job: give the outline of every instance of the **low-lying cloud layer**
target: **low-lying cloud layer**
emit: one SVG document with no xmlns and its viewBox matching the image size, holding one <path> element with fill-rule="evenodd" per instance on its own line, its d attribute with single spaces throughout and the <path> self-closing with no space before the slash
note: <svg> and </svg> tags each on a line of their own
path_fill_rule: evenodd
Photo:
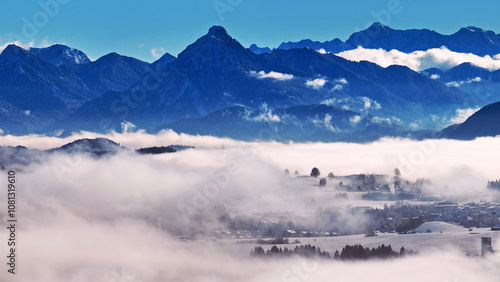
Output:
<svg viewBox="0 0 500 282">
<path fill-rule="evenodd" d="M 375 63 L 383 67 L 387 67 L 391 65 L 401 65 L 406 66 L 415 71 L 420 71 L 431 68 L 437 68 L 445 70 L 452 68 L 463 63 L 468 62 L 479 67 L 487 69 L 491 71 L 500 69 L 500 54 L 493 57 L 487 55 L 483 57 L 474 54 L 466 53 L 459 53 L 451 51 L 444 46 L 440 48 L 435 48 L 424 51 L 417 51 L 410 53 L 406 53 L 396 50 L 387 51 L 382 49 L 368 49 L 361 47 L 351 50 L 335 54 L 349 60 L 358 62 L 364 60 Z"/>
<path fill-rule="evenodd" d="M 473 78 L 461 81 L 454 81 L 446 83 L 447 86 L 450 87 L 458 87 L 465 84 L 468 84 L 476 82 L 480 82 L 483 80 L 479 77 L 474 77 L 476 78 Z M 432 79 L 432 76 L 431 77 Z"/>
<path fill-rule="evenodd" d="M 291 74 L 286 74 L 278 72 L 272 71 L 271 71 L 268 73 L 267 73 L 263 71 L 255 72 L 257 71 L 250 71 L 250 75 L 259 78 L 257 79 L 262 79 L 269 78 L 282 81 L 293 79 L 295 77 Z"/>
<path fill-rule="evenodd" d="M 306 81 L 306 85 L 315 89 L 320 89 L 324 86 L 327 81 L 327 80 L 321 78 L 317 78 L 313 80 L 308 80 Z"/>
<path fill-rule="evenodd" d="M 83 137 L 106 137 L 131 149 L 174 144 L 197 146 L 196 148 L 166 155 L 140 156 L 126 152 L 96 160 L 88 156 L 55 154 L 18 172 L 19 230 L 19 256 L 18 281 L 318 281 L 322 280 L 349 281 L 365 281 L 367 276 L 373 281 L 495 281 L 499 276 L 500 256 L 496 254 L 488 259 L 468 258 L 453 251 L 439 251 L 393 261 L 357 262 L 323 262 L 301 259 L 279 260 L 250 260 L 248 245 L 239 246 L 230 242 L 182 242 L 174 236 L 191 232 L 195 229 L 210 230 L 219 227 L 210 217 L 196 217 L 198 211 L 205 211 L 216 205 L 223 204 L 232 212 L 242 215 L 291 212 L 303 216 L 314 213 L 315 208 L 333 204 L 315 185 L 288 180 L 282 173 L 285 168 L 308 175 L 312 167 L 319 167 L 325 176 L 330 170 L 337 175 L 364 173 L 392 174 L 397 166 L 405 178 L 413 180 L 421 177 L 430 178 L 436 193 L 455 195 L 461 194 L 487 197 L 486 181 L 500 178 L 492 160 L 500 159 L 500 138 L 484 138 L 472 141 L 429 140 L 420 142 L 402 139 L 385 139 L 370 144 L 328 143 L 305 144 L 268 142 L 242 142 L 223 138 L 191 136 L 163 130 L 158 136 L 137 132 L 104 136 L 88 133 L 63 139 L 39 136 L 0 136 L 0 145 L 22 145 L 32 148 L 45 149 L 57 147 Z M 1 271 L 0 280 L 10 279 L 6 271 Z M 5 242 L 6 232 L 1 232 L 1 241 Z M 500 248 L 496 241 L 494 248 Z"/>
</svg>

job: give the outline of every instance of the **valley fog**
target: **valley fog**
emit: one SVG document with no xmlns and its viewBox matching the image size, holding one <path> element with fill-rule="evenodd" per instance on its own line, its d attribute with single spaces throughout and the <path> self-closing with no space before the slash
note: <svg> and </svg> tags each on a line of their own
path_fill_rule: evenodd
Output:
<svg viewBox="0 0 500 282">
<path fill-rule="evenodd" d="M 409 181 L 425 178 L 432 182 L 424 188 L 430 193 L 461 201 L 497 200 L 499 195 L 486 188 L 487 181 L 500 179 L 495 161 L 500 158 L 500 138 L 480 138 L 473 141 L 387 139 L 365 144 L 341 143 L 308 143 L 242 142 L 229 139 L 178 134 L 172 131 L 163 131 L 154 136 L 143 132 L 103 135 L 84 133 L 63 139 L 33 135 L 20 137 L 0 136 L 0 145 L 20 145 L 39 150 L 54 148 L 81 138 L 106 137 L 130 149 L 154 146 L 187 145 L 196 148 L 163 155 L 138 155 L 127 151 L 97 159 L 85 154 L 68 155 L 61 152 L 49 155 L 18 170 L 19 266 L 19 281 L 273 281 L 364 281 L 368 276 L 373 281 L 495 281 L 500 273 L 500 257 L 498 252 L 485 258 L 467 256 L 451 246 L 444 247 L 434 246 L 418 255 L 395 260 L 350 262 L 309 260 L 300 258 L 284 259 L 266 259 L 250 258 L 249 253 L 256 243 L 234 248 L 235 240 L 215 240 L 213 233 L 227 228 L 218 218 L 225 213 L 242 221 L 291 222 L 296 225 L 325 227 L 330 222 L 311 222 L 318 210 L 332 210 L 347 228 L 370 225 L 369 219 L 362 214 L 345 212 L 347 206 L 384 205 L 379 203 L 360 199 L 352 192 L 346 202 L 334 198 L 339 180 L 329 179 L 323 190 L 318 187 L 319 178 L 308 177 L 312 168 L 317 167 L 325 178 L 331 171 L 337 177 L 359 174 L 380 174 L 392 179 L 395 167 L 400 170 L 402 178 Z M 493 250 L 500 250 L 500 236 L 493 238 Z M 0 239 L 5 242 L 7 234 L 3 232 Z M 291 175 L 283 174 L 287 168 Z"/>
</svg>

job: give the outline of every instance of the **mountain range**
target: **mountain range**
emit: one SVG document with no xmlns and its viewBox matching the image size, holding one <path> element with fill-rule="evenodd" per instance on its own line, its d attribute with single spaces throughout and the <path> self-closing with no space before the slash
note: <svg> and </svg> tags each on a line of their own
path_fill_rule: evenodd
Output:
<svg viewBox="0 0 500 282">
<path fill-rule="evenodd" d="M 429 130 L 439 130 L 461 109 L 477 108 L 498 100 L 495 94 L 499 76 L 498 71 L 492 72 L 465 64 L 449 70 L 430 69 L 419 73 L 401 65 L 384 68 L 366 61 L 353 62 L 334 55 L 317 52 L 317 46 L 295 45 L 288 48 L 281 46 L 276 50 L 245 48 L 222 27 L 215 26 L 176 57 L 167 54 L 152 64 L 114 53 L 106 55 L 93 62 L 81 51 L 62 45 L 56 45 L 46 48 L 25 50 L 11 44 L 0 54 L 0 129 L 6 134 L 20 134 L 35 133 L 65 135 L 82 130 L 100 132 L 131 130 L 139 128 L 152 132 L 167 129 L 193 134 L 205 134 L 247 140 L 263 139 L 309 141 L 367 141 L 386 136 L 426 136 Z M 415 44 L 406 44 L 419 37 L 422 44 L 440 39 L 458 48 L 460 39 L 476 38 L 479 34 L 486 37 L 494 44 L 488 47 L 482 40 L 475 44 L 468 44 L 468 48 L 477 47 L 476 52 L 496 52 L 497 35 L 474 28 L 461 29 L 456 35 L 442 36 L 427 30 L 396 31 L 376 23 L 365 31 L 355 34 L 343 44 L 334 39 L 335 44 L 346 46 L 363 35 L 372 34 L 369 47 L 395 46 L 408 52 L 402 44 L 417 48 Z M 466 87 L 477 82 L 484 86 L 485 91 L 473 91 Z"/>
<path fill-rule="evenodd" d="M 445 45 L 449 50 L 461 53 L 470 53 L 482 56 L 488 55 L 493 56 L 500 54 L 500 34 L 472 26 L 463 28 L 451 35 L 444 35 L 431 30 L 425 29 L 396 30 L 377 22 L 375 22 L 365 30 L 353 33 L 345 42 L 337 38 L 330 41 L 323 42 L 313 41 L 309 39 L 302 40 L 298 42 L 284 42 L 276 49 L 282 49 L 284 50 L 302 48 L 311 48 L 315 50 L 323 49 L 327 52 L 336 53 L 355 49 L 359 46 L 371 49 L 398 50 L 402 52 L 409 53 L 416 51 L 423 51 L 434 48 L 439 48 Z M 258 47 L 252 44 L 251 49 L 258 53 L 267 52 L 272 50 L 267 47 Z"/>
<path fill-rule="evenodd" d="M 433 68 L 422 71 L 421 73 L 450 87 L 455 87 L 465 92 L 476 96 L 487 103 L 492 103 L 500 101 L 500 70 L 492 71 L 473 65 L 470 63 L 464 63 L 448 70 L 444 70 Z"/>
</svg>

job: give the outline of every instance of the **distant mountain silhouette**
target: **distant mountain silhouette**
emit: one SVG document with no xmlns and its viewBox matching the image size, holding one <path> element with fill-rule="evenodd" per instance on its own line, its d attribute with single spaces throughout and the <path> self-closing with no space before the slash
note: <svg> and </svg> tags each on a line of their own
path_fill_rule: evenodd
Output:
<svg viewBox="0 0 500 282">
<path fill-rule="evenodd" d="M 490 104 L 482 108 L 467 119 L 464 123 L 453 125 L 441 131 L 438 136 L 451 139 L 470 140 L 480 137 L 493 136 L 500 135 L 500 102 L 495 102 L 497 103 Z"/>
<path fill-rule="evenodd" d="M 266 47 L 262 47 L 262 48 L 257 46 L 256 44 L 253 44 L 248 48 L 252 51 L 257 54 L 260 54 L 269 52 L 273 51 L 270 48 Z"/>
<path fill-rule="evenodd" d="M 79 153 L 87 153 L 97 157 L 107 155 L 113 155 L 117 153 L 126 149 L 122 147 L 117 143 L 106 138 L 97 138 L 93 139 L 83 138 L 75 141 L 64 145 L 60 147 L 49 150 L 49 152 L 62 152 L 70 154 Z"/>
<path fill-rule="evenodd" d="M 462 53 L 472 53 L 481 56 L 489 55 L 492 56 L 500 54 L 500 35 L 492 31 L 488 31 L 475 27 L 470 27 L 462 28 L 454 34 L 448 35 L 443 35 L 431 30 L 425 29 L 396 30 L 375 21 L 371 26 L 364 30 L 354 33 L 344 42 L 339 39 L 323 42 L 313 41 L 309 39 L 305 39 L 298 42 L 291 42 L 283 43 L 277 48 L 285 50 L 303 48 L 310 48 L 316 50 L 324 49 L 326 52 L 337 53 L 348 50 L 352 50 L 360 46 L 371 49 L 383 49 L 389 51 L 395 49 L 407 53 L 446 46 L 449 50 Z M 258 51 L 265 51 L 261 47 Z"/>
</svg>

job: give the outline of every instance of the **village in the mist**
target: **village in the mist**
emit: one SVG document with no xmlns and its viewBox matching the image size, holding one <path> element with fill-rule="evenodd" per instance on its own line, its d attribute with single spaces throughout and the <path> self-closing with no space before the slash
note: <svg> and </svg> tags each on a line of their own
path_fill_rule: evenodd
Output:
<svg viewBox="0 0 500 282">
<path fill-rule="evenodd" d="M 496 281 L 500 264 L 500 238 L 498 212 L 500 208 L 500 193 L 495 185 L 499 173 L 490 160 L 499 159 L 500 138 L 479 138 L 473 141 L 433 140 L 417 141 L 398 138 L 386 138 L 367 144 L 341 143 L 245 142 L 224 138 L 194 136 L 167 131 L 154 135 L 139 131 L 134 133 L 115 133 L 108 135 L 85 133 L 65 138 L 38 136 L 1 136 L 3 163 L 17 171 L 20 197 L 18 217 L 24 220 L 18 231 L 22 240 L 18 261 L 21 281 L 62 281 L 144 281 L 314 281 L 319 280 L 360 281 L 367 275 L 374 281 Z M 359 244 L 365 254 L 349 254 L 346 250 Z M 490 238 L 492 244 L 482 247 L 482 238 Z M 10 147 L 6 144 L 17 144 L 24 147 Z"/>
</svg>

